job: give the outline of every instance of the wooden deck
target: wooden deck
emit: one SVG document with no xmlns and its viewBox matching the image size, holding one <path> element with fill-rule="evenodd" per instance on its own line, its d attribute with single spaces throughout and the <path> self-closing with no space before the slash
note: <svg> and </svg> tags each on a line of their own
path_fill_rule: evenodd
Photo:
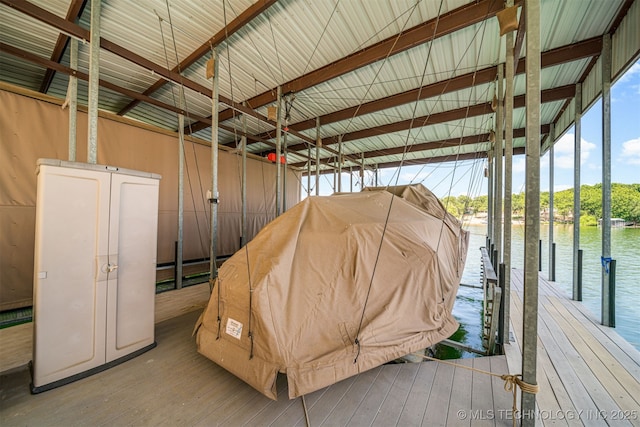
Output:
<svg viewBox="0 0 640 427">
<path fill-rule="evenodd" d="M 25 368 L 1 376 L 0 424 L 4 427 L 18 425 L 222 425 L 226 426 L 251 425 L 306 426 L 302 399 L 288 400 L 284 375 L 279 378 L 279 401 L 272 401 L 197 353 L 191 332 L 200 311 L 195 311 L 158 324 L 156 328 L 157 347 L 143 355 L 103 372 L 68 385 L 36 395 L 29 394 L 29 374 Z M 418 425 L 470 425 L 470 417 L 490 418 L 494 408 L 511 409 L 511 395 L 504 391 L 501 379 L 463 369 L 434 362 L 385 365 L 308 395 L 305 399 L 311 426 Z M 507 365 L 504 355 L 484 358 L 460 360 L 461 364 L 501 373 L 506 373 Z M 510 421 L 482 420 L 483 425 L 510 425 Z"/>
<path fill-rule="evenodd" d="M 537 379 L 541 390 L 537 397 L 538 412 L 537 417 L 540 425 L 640 425 L 640 353 L 616 333 L 615 329 L 602 326 L 582 304 L 571 300 L 553 283 L 540 277 L 539 285 L 538 347 L 537 352 Z M 511 315 L 512 334 L 516 340 L 504 349 L 511 372 L 520 372 L 521 356 L 523 294 L 523 270 L 512 270 Z"/>
<path fill-rule="evenodd" d="M 158 347 L 128 362 L 83 380 L 34 396 L 29 393 L 29 374 L 25 367 L 0 375 L 0 425 L 137 425 L 222 425 L 226 426 L 249 425 L 306 426 L 302 399 L 288 400 L 285 376 L 279 378 L 279 401 L 271 401 L 232 375 L 197 353 L 191 332 L 200 310 L 195 310 L 155 325 Z M 613 329 L 600 326 L 581 304 L 571 301 L 544 279 L 540 279 L 540 299 L 538 363 L 538 425 L 640 425 L 640 353 L 620 337 Z M 417 364 L 385 365 L 308 395 L 305 399 L 311 426 L 394 426 L 427 426 L 512 425 L 512 396 L 504 391 L 501 379 L 436 362 L 425 362 Z M 512 270 L 511 315 L 513 342 L 506 346 L 506 355 L 454 361 L 459 364 L 497 373 L 519 373 L 521 365 L 520 343 L 522 327 L 522 271 Z"/>
</svg>

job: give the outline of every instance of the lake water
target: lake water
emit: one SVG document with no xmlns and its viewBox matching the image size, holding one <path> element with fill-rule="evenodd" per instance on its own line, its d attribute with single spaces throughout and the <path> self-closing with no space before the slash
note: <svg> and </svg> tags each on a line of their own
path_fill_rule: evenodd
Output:
<svg viewBox="0 0 640 427">
<path fill-rule="evenodd" d="M 636 348 L 640 349 L 640 229 L 614 228 L 611 234 L 612 243 L 611 248 L 612 258 L 616 259 L 616 331 Z M 601 295 L 601 229 L 594 227 L 583 227 L 580 231 L 580 245 L 583 250 L 583 303 L 594 315 L 596 319 L 600 319 Z M 454 308 L 454 314 L 462 326 L 459 332 L 461 341 L 475 348 L 481 349 L 481 330 L 482 290 L 461 287 Z M 555 225 L 554 230 L 554 240 L 556 244 L 556 284 L 570 297 L 572 290 L 573 259 L 572 251 L 573 225 Z M 479 286 L 481 279 L 480 247 L 485 245 L 486 225 L 469 225 L 464 227 L 471 233 L 466 266 L 463 274 L 462 283 Z M 512 227 L 512 268 L 523 268 L 524 226 L 519 224 Z M 542 242 L 542 276 L 548 277 L 548 225 L 542 224 L 540 228 Z M 469 357 L 464 353 L 459 356 Z"/>
</svg>

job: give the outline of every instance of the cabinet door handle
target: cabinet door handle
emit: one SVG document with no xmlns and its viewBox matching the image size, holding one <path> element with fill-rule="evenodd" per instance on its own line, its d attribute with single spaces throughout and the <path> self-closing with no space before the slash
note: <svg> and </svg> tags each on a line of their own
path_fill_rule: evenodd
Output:
<svg viewBox="0 0 640 427">
<path fill-rule="evenodd" d="M 116 270 L 118 267 L 118 265 L 116 264 L 108 264 L 107 266 L 108 272 L 112 272 Z"/>
</svg>

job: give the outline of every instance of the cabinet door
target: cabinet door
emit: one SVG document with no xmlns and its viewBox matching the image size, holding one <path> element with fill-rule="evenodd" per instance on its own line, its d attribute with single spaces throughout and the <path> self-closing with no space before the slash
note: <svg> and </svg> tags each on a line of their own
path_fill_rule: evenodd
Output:
<svg viewBox="0 0 640 427">
<path fill-rule="evenodd" d="M 117 174 L 112 174 L 109 249 L 109 263 L 118 267 L 109 274 L 107 323 L 107 363 L 149 345 L 154 342 L 154 311 L 157 244 L 158 192 L 159 181 L 155 179 Z"/>
<path fill-rule="evenodd" d="M 109 174 L 86 170 L 43 165 L 39 169 L 37 190 L 35 255 L 34 264 L 34 386 L 39 387 L 101 365 L 105 361 L 106 276 L 100 270 L 101 264 L 106 260 L 108 239 L 108 222 L 106 217 L 109 210 Z"/>
</svg>

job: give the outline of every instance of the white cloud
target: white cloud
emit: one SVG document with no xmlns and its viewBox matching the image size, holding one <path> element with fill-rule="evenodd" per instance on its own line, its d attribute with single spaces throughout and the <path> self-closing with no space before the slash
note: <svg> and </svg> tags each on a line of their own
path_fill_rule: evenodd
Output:
<svg viewBox="0 0 640 427">
<path fill-rule="evenodd" d="M 621 83 L 627 82 L 637 75 L 640 74 L 640 61 L 638 61 L 630 67 L 627 71 L 618 81 L 619 82 L 623 82 Z"/>
<path fill-rule="evenodd" d="M 575 135 L 572 133 L 567 133 L 560 138 L 556 143 L 554 147 L 554 166 L 558 168 L 569 169 L 574 169 L 574 143 Z M 582 138 L 581 139 L 581 164 L 585 164 L 587 161 L 591 152 L 596 148 L 596 145 Z"/>
<path fill-rule="evenodd" d="M 622 145 L 622 156 L 625 161 L 630 164 L 636 165 L 640 165 L 640 138 L 636 138 L 624 142 Z"/>
<path fill-rule="evenodd" d="M 628 85 L 628 87 L 633 94 L 640 95 L 640 60 L 630 67 L 624 75 L 616 82 L 616 87 L 619 84 L 623 86 Z"/>
</svg>

